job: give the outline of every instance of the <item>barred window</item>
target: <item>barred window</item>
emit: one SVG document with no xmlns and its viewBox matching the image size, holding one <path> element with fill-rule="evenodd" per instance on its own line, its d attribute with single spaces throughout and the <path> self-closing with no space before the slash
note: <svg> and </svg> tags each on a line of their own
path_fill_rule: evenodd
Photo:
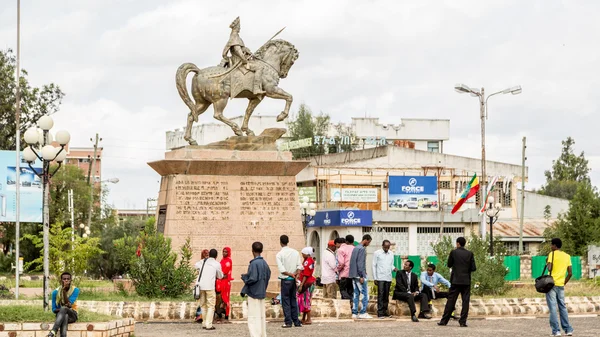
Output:
<svg viewBox="0 0 600 337">
<path fill-rule="evenodd" d="M 389 233 L 408 233 L 408 227 L 374 227 L 376 228 L 380 228 L 381 233 L 382 232 Z M 362 233 L 368 233 L 375 232 L 372 227 L 363 227 Z"/>
<path fill-rule="evenodd" d="M 444 227 L 443 229 L 443 233 L 448 233 L 446 234 L 455 233 L 464 233 L 464 227 Z"/>
<path fill-rule="evenodd" d="M 417 233 L 420 234 L 439 233 L 440 233 L 440 228 L 438 227 L 418 227 L 417 229 Z"/>
<path fill-rule="evenodd" d="M 449 181 L 440 181 L 440 189 L 451 189 L 451 182 Z"/>
</svg>

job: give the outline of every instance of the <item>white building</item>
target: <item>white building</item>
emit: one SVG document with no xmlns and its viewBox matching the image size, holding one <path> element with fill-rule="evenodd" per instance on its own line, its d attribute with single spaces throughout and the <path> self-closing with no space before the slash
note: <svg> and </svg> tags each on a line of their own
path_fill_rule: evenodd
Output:
<svg viewBox="0 0 600 337">
<path fill-rule="evenodd" d="M 339 136 L 338 130 L 348 131 L 356 137 L 355 143 L 360 144 L 360 148 L 368 148 L 375 147 L 375 141 L 385 140 L 388 145 L 398 141 L 409 141 L 414 143 L 414 148 L 419 150 L 437 152 L 443 152 L 444 141 L 449 140 L 450 121 L 435 119 L 402 119 L 399 124 L 380 124 L 378 118 L 352 118 L 351 124 L 332 124 L 327 135 L 333 137 Z M 193 125 L 191 136 L 201 145 L 219 141 L 235 135 L 229 126 L 219 122 Z M 251 116 L 248 127 L 258 135 L 266 128 L 287 128 L 286 122 L 276 122 L 276 116 Z M 166 149 L 171 149 L 186 146 L 187 142 L 183 141 L 184 129 L 178 129 L 166 132 Z M 231 120 L 241 126 L 244 116 L 237 116 Z M 289 135 L 285 134 L 281 141 L 285 141 Z"/>
</svg>

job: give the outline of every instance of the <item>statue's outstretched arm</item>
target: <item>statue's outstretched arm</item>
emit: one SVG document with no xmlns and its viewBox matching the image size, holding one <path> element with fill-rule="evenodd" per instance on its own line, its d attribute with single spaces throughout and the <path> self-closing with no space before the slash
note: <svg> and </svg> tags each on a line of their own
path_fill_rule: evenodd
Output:
<svg viewBox="0 0 600 337">
<path fill-rule="evenodd" d="M 234 54 L 240 58 L 242 63 L 245 64 L 249 63 L 243 51 L 241 46 L 237 45 L 231 49 L 232 53 L 233 54 Z"/>
</svg>

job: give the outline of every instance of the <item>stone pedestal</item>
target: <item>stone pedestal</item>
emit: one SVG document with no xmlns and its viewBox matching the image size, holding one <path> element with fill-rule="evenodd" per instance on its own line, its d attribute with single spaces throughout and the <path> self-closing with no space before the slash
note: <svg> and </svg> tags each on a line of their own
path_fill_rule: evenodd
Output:
<svg viewBox="0 0 600 337">
<path fill-rule="evenodd" d="M 172 246 L 175 251 L 190 237 L 194 253 L 194 261 L 199 261 L 202 249 L 218 249 L 220 262 L 223 247 L 228 246 L 232 248 L 233 272 L 232 291 L 239 291 L 242 286 L 240 275 L 246 272 L 248 264 L 252 258 L 251 245 L 255 240 L 264 244 L 263 256 L 270 266 L 272 275 L 269 290 L 278 289 L 278 274 L 275 256 L 280 249 L 279 238 L 283 233 L 289 236 L 291 247 L 300 250 L 305 244 L 299 207 L 295 176 L 308 165 L 309 161 L 293 161 L 291 152 L 265 151 L 247 151 L 212 149 L 199 146 L 190 146 L 167 152 L 164 160 L 147 163 L 162 176 L 157 206 L 157 229 L 172 240 Z"/>
</svg>

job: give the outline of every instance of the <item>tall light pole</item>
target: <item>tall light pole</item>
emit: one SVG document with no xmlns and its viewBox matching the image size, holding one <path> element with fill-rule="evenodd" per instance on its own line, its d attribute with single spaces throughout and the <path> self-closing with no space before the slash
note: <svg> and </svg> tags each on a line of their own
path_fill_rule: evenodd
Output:
<svg viewBox="0 0 600 337">
<path fill-rule="evenodd" d="M 487 176 L 486 175 L 486 162 L 485 139 L 485 121 L 487 118 L 487 100 L 491 97 L 498 94 L 506 94 L 510 93 L 514 95 L 520 94 L 522 90 L 520 85 L 508 88 L 494 93 L 485 97 L 485 88 L 481 88 L 481 92 L 477 89 L 473 89 L 464 84 L 455 84 L 454 89 L 459 93 L 468 93 L 474 97 L 478 97 L 480 105 L 481 133 L 481 162 L 480 193 L 480 198 L 481 202 L 484 202 L 485 196 Z M 486 224 L 485 217 L 482 217 L 480 228 L 482 237 L 485 237 L 486 233 Z"/>
<path fill-rule="evenodd" d="M 316 214 L 316 209 L 315 211 L 316 205 L 313 203 L 309 203 L 309 198 L 308 196 L 304 196 L 300 205 L 303 227 L 305 237 L 306 239 L 307 226 L 310 221 Z"/>
<path fill-rule="evenodd" d="M 17 0 L 17 49 L 16 72 L 16 104 L 15 111 L 16 133 L 16 175 L 15 179 L 16 197 L 15 232 L 15 257 L 16 261 L 15 286 L 15 299 L 19 299 L 20 262 L 20 171 L 21 157 L 20 142 L 21 138 L 20 125 L 21 103 L 20 92 L 20 0 Z"/>
<path fill-rule="evenodd" d="M 65 147 L 70 141 L 70 134 L 66 131 L 58 131 L 56 135 L 56 142 L 61 145 L 59 149 L 50 144 L 53 144 L 52 134 L 48 131 L 53 127 L 54 123 L 50 116 L 44 116 L 39 119 L 38 124 L 41 130 L 34 127 L 27 130 L 24 135 L 25 141 L 30 145 L 23 152 L 23 157 L 28 163 L 30 168 L 42 179 L 43 189 L 43 268 L 44 272 L 43 287 L 43 304 L 45 312 L 49 310 L 49 304 L 48 300 L 49 290 L 49 189 L 48 187 L 49 181 L 61 166 L 67 155 Z M 37 158 L 43 162 L 41 173 L 30 166 Z M 50 173 L 50 162 L 55 161 L 59 164 L 55 171 Z M 39 146 L 36 153 L 35 145 Z"/>
<path fill-rule="evenodd" d="M 493 224 L 497 221 L 499 212 L 501 211 L 502 205 L 501 203 L 496 203 L 494 206 L 494 197 L 489 195 L 488 200 L 489 204 L 487 205 L 486 210 L 486 214 L 489 218 L 490 228 L 490 256 L 494 256 L 493 239 Z M 485 219 L 485 215 L 483 218 Z"/>
</svg>

